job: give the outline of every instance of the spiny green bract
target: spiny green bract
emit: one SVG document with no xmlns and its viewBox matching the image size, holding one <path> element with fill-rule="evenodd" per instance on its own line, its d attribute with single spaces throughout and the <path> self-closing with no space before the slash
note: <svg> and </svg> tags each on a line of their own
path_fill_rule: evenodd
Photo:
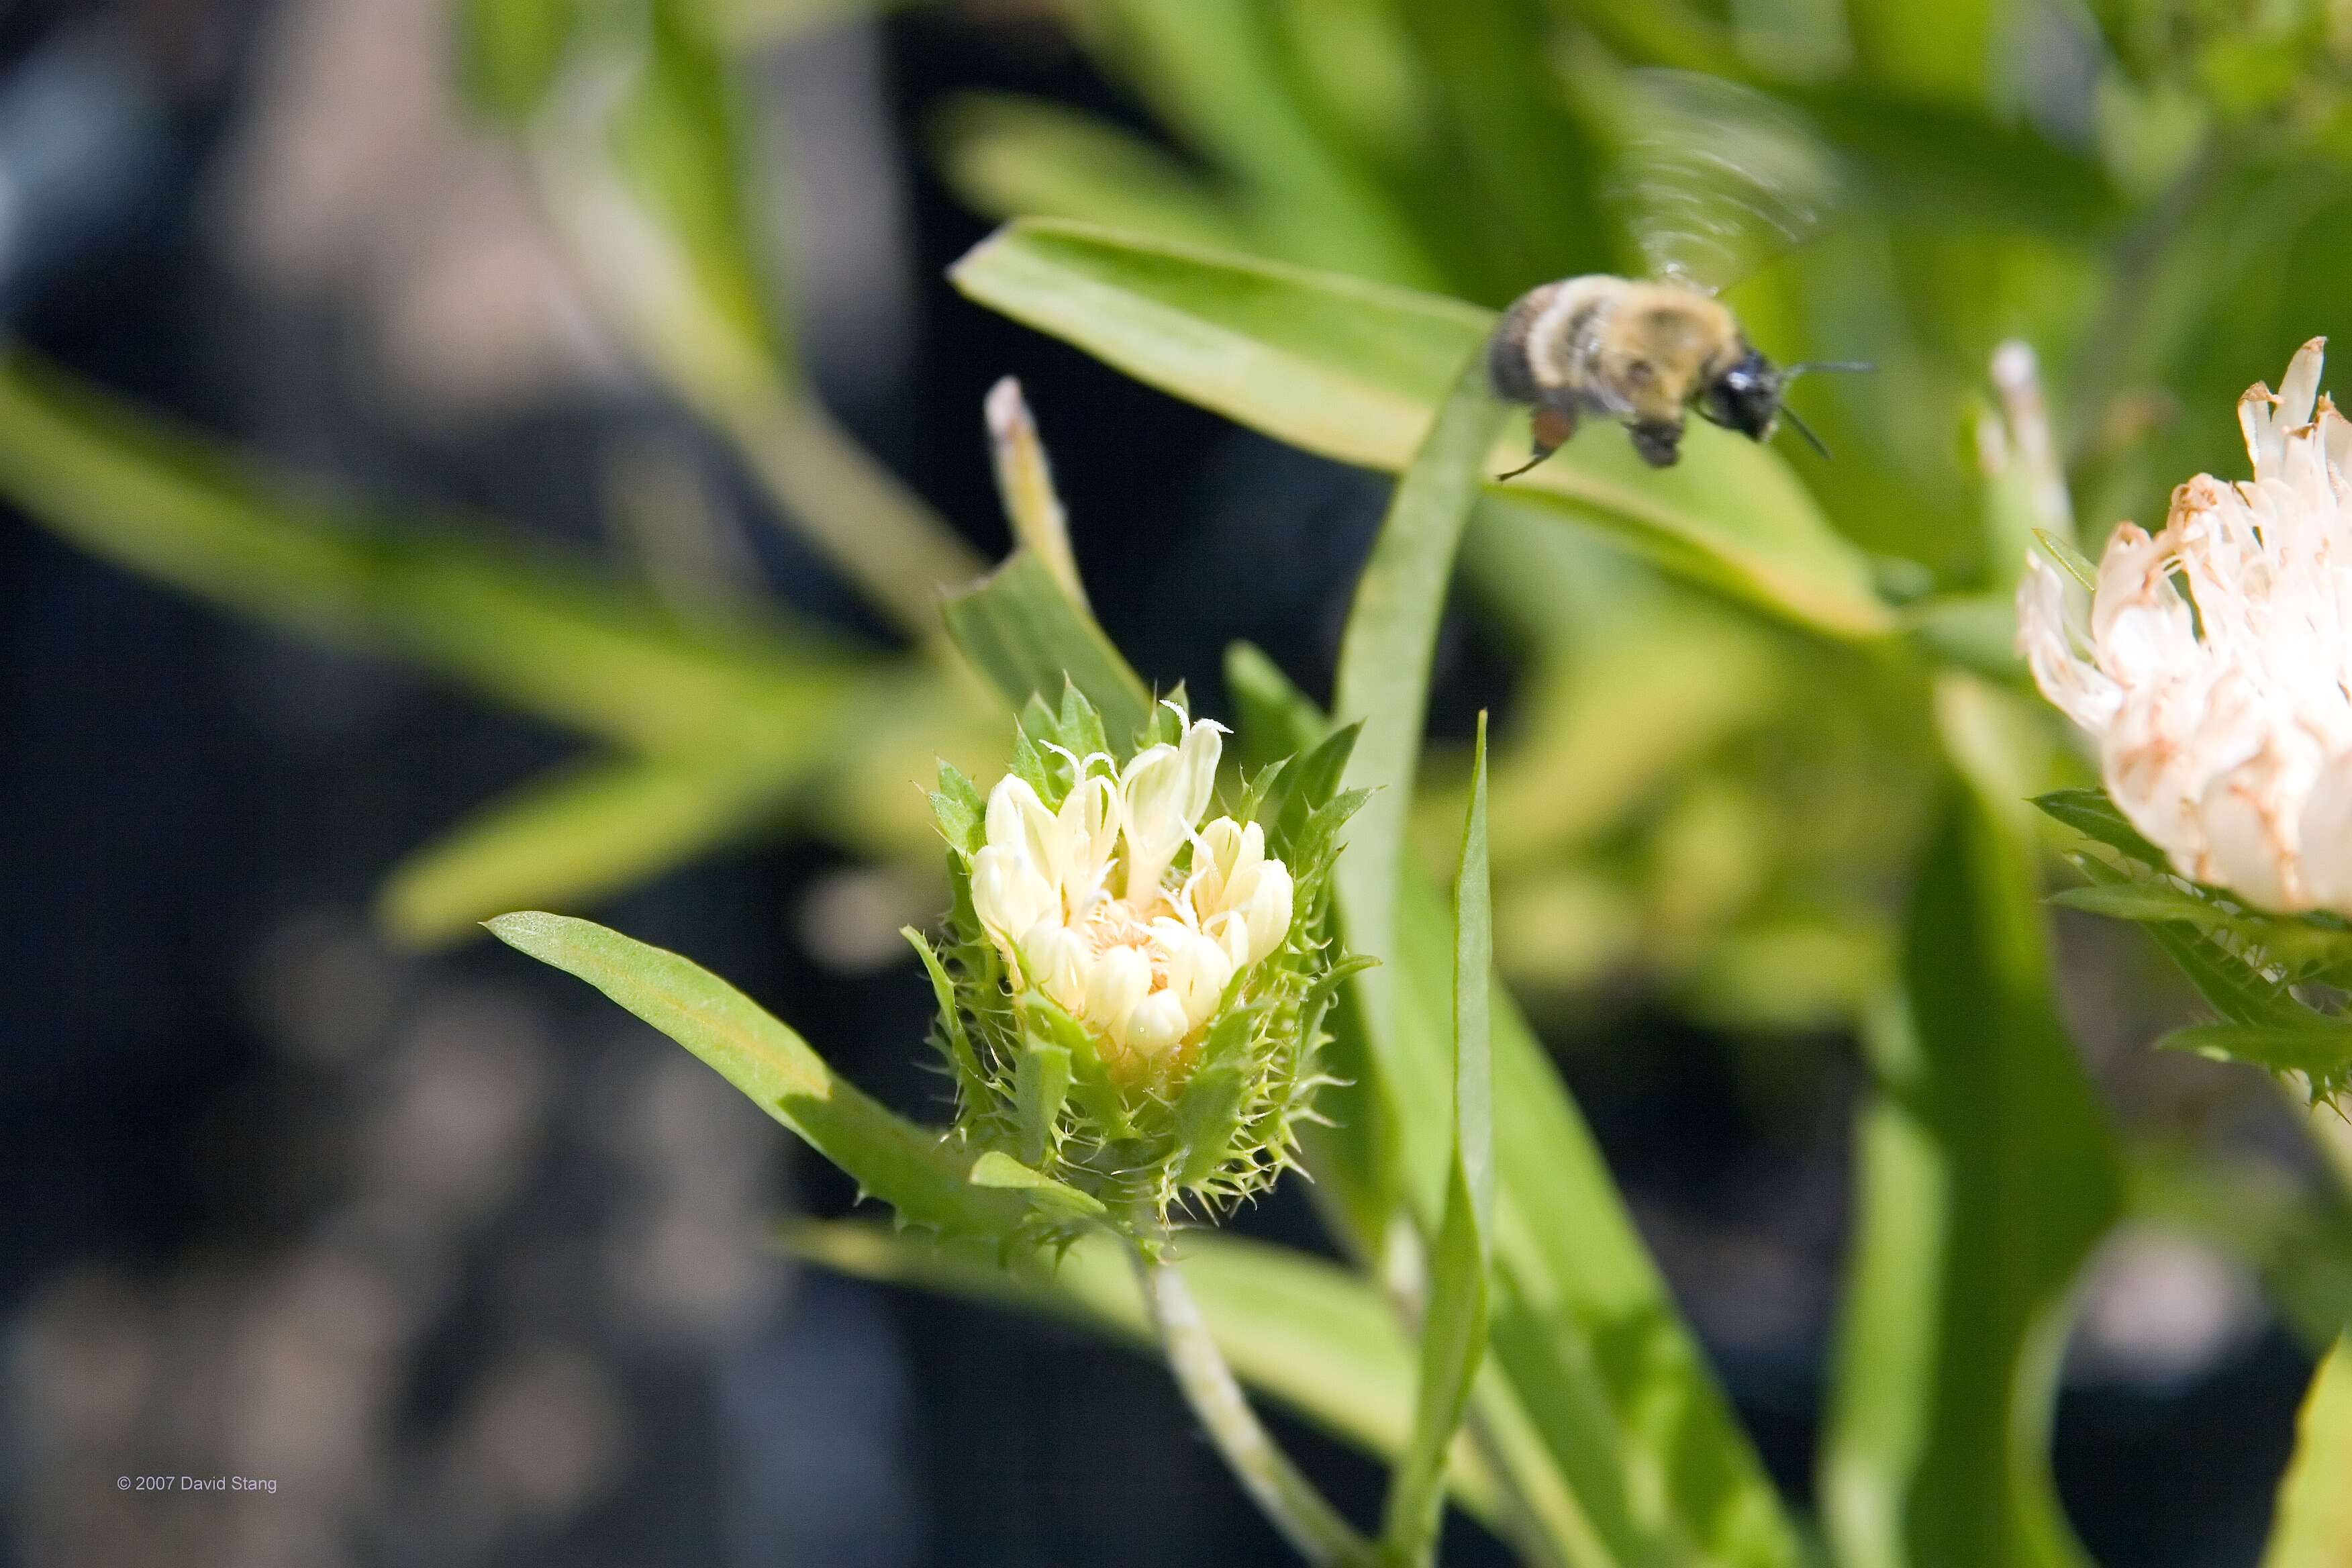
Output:
<svg viewBox="0 0 2352 1568">
<path fill-rule="evenodd" d="M 947 846 L 952 902 L 940 950 L 919 942 L 942 1005 L 932 1037 L 957 1087 L 956 1138 L 1102 1203 L 1111 1221 L 1140 1236 L 1155 1235 L 1176 1208 L 1217 1212 L 1268 1186 L 1296 1158 L 1300 1123 L 1312 1117 L 1324 1015 L 1342 978 L 1361 964 L 1339 958 L 1331 931 L 1331 873 L 1342 827 L 1363 796 L 1338 787 L 1356 734 L 1352 726 L 1249 779 L 1225 815 L 1201 830 L 1209 782 L 1180 808 L 1185 837 L 1159 880 L 1113 897 L 1136 858 L 1122 829 L 1173 797 L 1156 780 L 1202 751 L 1213 780 L 1216 727 L 1189 723 L 1180 691 L 1155 709 L 1150 725 L 1116 751 L 1087 698 L 1069 686 L 1057 710 L 1034 696 L 1020 719 L 1011 773 L 993 791 L 1002 841 L 1026 801 L 1049 837 L 1058 819 L 1095 823 L 1094 847 L 1118 833 L 1097 891 L 1053 905 L 1044 935 L 1059 943 L 1063 927 L 1096 943 L 1072 963 L 1099 964 L 1102 942 L 1131 941 L 1157 952 L 1150 928 L 1197 944 L 1194 889 L 1249 877 L 1256 835 L 1263 835 L 1264 881 L 1288 871 L 1290 896 L 1279 943 L 1254 957 L 1228 927 L 1237 963 L 1220 992 L 1194 1002 L 1175 1043 L 1119 1038 L 1101 1020 L 1103 982 L 1087 990 L 1066 976 L 1058 1001 L 1016 933 L 992 929 L 974 902 L 974 867 L 991 845 L 992 799 L 944 763 L 932 807 Z M 1150 980 L 1152 1002 L 1183 982 L 1161 964 Z M 1061 1228 L 1051 1210 L 1041 1210 L 1040 1229 Z M 1263 889 L 1255 908 L 1275 905 L 1276 889 Z"/>
<path fill-rule="evenodd" d="M 2045 795 L 2034 802 L 2045 814 L 2083 836 L 2084 845 L 2069 858 L 2091 885 L 2059 891 L 2053 901 L 2071 908 L 2141 923 L 2195 986 L 2220 1021 L 2171 1031 L 2158 1045 L 2298 1075 L 2315 1102 L 2341 1104 L 2352 1083 L 2352 1017 L 2311 1005 L 2321 1000 L 2333 1007 L 2352 985 L 2352 930 L 2341 917 L 2325 913 L 2283 915 L 2257 910 L 2229 892 L 2179 876 L 2162 851 L 2138 833 L 2101 789 L 2070 789 Z"/>
</svg>

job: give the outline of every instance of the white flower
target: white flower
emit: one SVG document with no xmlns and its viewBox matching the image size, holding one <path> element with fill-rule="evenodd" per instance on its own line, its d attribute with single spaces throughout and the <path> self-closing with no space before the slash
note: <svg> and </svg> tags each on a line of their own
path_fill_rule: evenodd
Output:
<svg viewBox="0 0 2352 1568">
<path fill-rule="evenodd" d="M 2315 338 L 2295 355 L 2278 395 L 2258 384 L 2240 401 L 2239 416 L 2255 477 L 2231 485 L 2201 474 L 2176 489 L 2165 528 L 2153 537 L 2126 522 L 2108 541 L 2092 595 L 2036 556 L 2019 592 L 2019 646 L 2047 698 L 2098 740 L 2104 781 L 2117 807 L 2189 877 L 2229 889 L 2255 905 L 2288 911 L 2324 909 L 2352 915 L 2352 426 L 2318 393 L 2323 342 Z"/>
<path fill-rule="evenodd" d="M 1080 1018 L 1121 1053 L 1155 1062 L 1199 1034 L 1213 1018 L 1231 980 L 1283 946 L 1292 921 L 1293 881 L 1286 867 L 1265 855 L 1263 829 L 1223 816 L 1201 826 L 1213 790 L 1223 731 L 1213 721 L 1185 721 L 1179 742 L 1147 747 L 1120 770 L 1103 754 L 1076 760 L 1080 777 L 1058 812 L 1048 809 L 1029 784 L 1008 774 L 989 795 L 984 817 L 985 843 L 971 862 L 972 904 L 1018 992 L 1035 989 Z M 1194 845 L 1191 872 L 1181 886 L 1170 888 L 1169 868 L 1188 842 Z"/>
</svg>

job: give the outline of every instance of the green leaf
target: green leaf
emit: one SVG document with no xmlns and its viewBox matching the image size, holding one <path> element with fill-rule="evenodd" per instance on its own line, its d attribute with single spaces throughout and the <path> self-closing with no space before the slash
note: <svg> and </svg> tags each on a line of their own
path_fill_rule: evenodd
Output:
<svg viewBox="0 0 2352 1568">
<path fill-rule="evenodd" d="M 599 758 L 558 767 L 479 810 L 394 867 L 377 894 L 376 918 L 394 940 L 412 946 L 435 946 L 470 934 L 484 918 L 524 905 L 585 906 L 717 847 L 782 807 L 782 797 L 797 784 L 830 763 L 827 725 L 805 731 L 798 753 L 753 767 L 739 758 L 642 757 Z"/>
<path fill-rule="evenodd" d="M 1081 8 L 1118 75 L 1141 90 L 1170 125 L 1246 186 L 1253 226 L 1277 251 L 1298 259 L 1417 285 L 1434 282 L 1433 268 L 1422 244 L 1370 170 L 1350 155 L 1297 92 L 1299 64 L 1286 54 L 1270 7 L 1256 0 L 1088 0 Z"/>
<path fill-rule="evenodd" d="M 970 298 L 1073 344 L 1137 378 L 1304 449 L 1360 466 L 1400 471 L 1423 447 L 1449 387 L 1494 328 L 1493 314 L 1453 300 L 1066 223 L 1022 221 L 1003 229 L 958 263 L 952 278 Z M 1838 536 L 1779 458 L 1736 437 L 1696 426 L 1675 468 L 1650 471 L 1616 431 L 1598 427 L 1523 479 L 1486 488 L 1493 504 L 1537 509 L 1604 528 L 1665 566 L 1818 630 L 1842 637 L 1876 637 L 1892 629 L 1892 617 L 1874 595 L 1865 557 Z M 1487 456 L 1488 473 L 1514 465 L 1518 443 L 1506 439 Z"/>
<path fill-rule="evenodd" d="M 1859 1216 L 1836 1354 L 1832 1418 L 1822 1459 L 1822 1513 L 1842 1561 L 1862 1568 L 1924 1562 L 2018 1565 L 2083 1565 L 2048 1477 L 2046 1447 L 2072 1280 L 2121 1203 L 2115 1155 L 2094 1092 L 2054 1012 L 2030 852 L 2017 829 L 1975 792 L 1957 788 L 1907 911 L 1902 997 L 1885 1005 L 1867 1033 L 1875 1080 L 1857 1128 Z"/>
<path fill-rule="evenodd" d="M 1384 1459 L 1402 1450 L 1412 1419 L 1412 1364 L 1408 1347 L 1375 1289 L 1343 1268 L 1303 1253 L 1213 1232 L 1190 1231 L 1180 1234 L 1184 1277 L 1222 1352 L 1238 1377 L 1337 1439 Z M 1081 1237 L 1058 1260 L 1021 1257 L 1000 1268 L 993 1248 L 971 1243 L 940 1244 L 870 1223 L 792 1221 L 783 1226 L 782 1243 L 800 1257 L 845 1273 L 1057 1318 L 1150 1356 L 1157 1352 L 1128 1261 L 1115 1238 L 1100 1234 Z M 1494 1521 L 1500 1505 L 1494 1474 L 1467 1441 L 1457 1441 L 1448 1456 L 1447 1480 L 1454 1500 L 1475 1519 Z"/>
<path fill-rule="evenodd" d="M 646 47 L 609 132 L 613 158 L 629 186 L 679 244 L 702 295 L 744 339 L 783 349 L 785 325 L 770 310 L 765 279 L 772 259 L 764 254 L 751 216 L 749 113 L 736 81 L 732 62 L 701 0 L 648 0 L 644 8 Z"/>
<path fill-rule="evenodd" d="M 2352 1473 L 2352 1335 L 2338 1341 L 2315 1374 L 2299 1418 L 2296 1452 L 2281 1488 L 2273 1531 L 2262 1560 L 2262 1568 L 2339 1568 L 2352 1558 L 2352 1488 L 2345 1484 Z"/>
<path fill-rule="evenodd" d="M 967 205 L 998 220 L 1030 216 L 1103 224 L 1167 240 L 1227 248 L 1250 248 L 1250 226 L 1202 178 L 1139 136 L 1097 118 L 1047 100 L 993 94 L 969 94 L 951 99 L 933 129 L 941 150 L 942 173 Z"/>
<path fill-rule="evenodd" d="M 1487 1372 L 1476 1392 L 1476 1413 L 1545 1557 L 1580 1564 L 1685 1559 L 1739 1568 L 1793 1568 L 1800 1550 L 1778 1497 L 1693 1341 L 1633 1223 L 1591 1132 L 1524 1016 L 1498 985 L 1490 1015 L 1496 1182 Z M 1451 1070 L 1454 930 L 1440 895 L 1417 863 L 1406 861 L 1397 885 L 1398 1114 L 1440 1124 L 1411 1143 L 1445 1159 Z M 1330 1071 L 1349 1081 L 1326 1089 L 1317 1107 L 1339 1125 L 1314 1131 L 1307 1148 L 1318 1194 L 1359 1255 L 1378 1257 L 1389 1214 L 1377 1196 L 1383 1154 L 1372 1133 L 1361 1021 L 1336 1013 Z M 1276 750 L 1305 745 L 1325 721 L 1266 662 L 1238 651 L 1227 663 L 1258 722 L 1281 727 Z M 1441 1164 L 1427 1185 L 1433 1198 L 1445 1182 Z M 1433 1200 L 1421 1215 L 1433 1227 L 1439 1218 Z"/>
<path fill-rule="evenodd" d="M 1057 1143 L 1055 1133 L 1071 1079 L 1072 1054 L 1068 1048 L 1039 1039 L 1030 1040 L 1015 1066 L 1015 1095 L 1022 1160 L 1029 1165 L 1040 1164 Z"/>
<path fill-rule="evenodd" d="M 862 668 L 837 650 L 771 626 L 688 623 L 646 596 L 599 578 L 576 559 L 508 538 L 477 521 L 396 528 L 365 509 L 269 478 L 221 447 L 76 381 L 21 348 L 0 354 L 0 490 L 47 527 L 101 557 L 269 625 L 344 647 L 398 658 L 467 683 L 525 710 L 642 751 L 723 754 L 822 728 L 841 693 L 841 674 Z"/>
<path fill-rule="evenodd" d="M 958 1083 L 961 1104 L 968 1105 L 979 1100 L 986 1092 L 986 1079 L 969 1037 L 951 978 L 929 939 L 913 926 L 902 927 L 899 933 L 913 946 L 930 983 L 937 1012 L 939 1037 Z"/>
<path fill-rule="evenodd" d="M 2339 1080 L 2352 1069 L 2352 1026 L 2312 1013 L 2304 1023 L 2290 1026 L 2224 1023 L 2192 1026 L 2170 1031 L 2157 1041 L 2158 1047 L 2203 1056 L 2210 1059 L 2245 1062 L 2276 1072 L 2297 1072 L 2321 1083 Z"/>
<path fill-rule="evenodd" d="M 948 595 L 942 605 L 949 633 L 968 659 L 1018 710 L 1031 697 L 1058 702 L 1067 684 L 1082 693 L 1099 715 L 1104 731 L 1125 742 L 1148 723 L 1154 710 L 1150 692 L 1092 618 L 1062 591 L 1046 564 L 1025 551 L 1016 551 L 1000 568 L 965 590 Z"/>
<path fill-rule="evenodd" d="M 1455 889 L 1453 1113 L 1454 1142 L 1445 1205 L 1432 1255 L 1430 1298 L 1423 1323 L 1420 1379 L 1413 1436 L 1391 1479 L 1381 1549 L 1385 1562 L 1423 1565 L 1433 1559 L 1439 1530 L 1444 1457 L 1468 1408 L 1472 1388 L 1486 1351 L 1490 1263 L 1489 1229 L 1494 1204 L 1493 1121 L 1488 1005 L 1493 981 L 1491 910 L 1486 835 L 1486 721 L 1481 715 Z"/>
<path fill-rule="evenodd" d="M 1060 1223 L 1104 1218 L 1108 1211 L 1099 1199 L 1040 1173 L 1001 1151 L 983 1152 L 972 1164 L 970 1179 L 976 1187 L 1024 1192 L 1033 1206 L 1049 1222 Z"/>
<path fill-rule="evenodd" d="M 1474 353 L 1457 369 L 1454 385 L 1420 452 L 1398 485 L 1359 584 L 1342 638 L 1334 697 L 1338 719 L 1361 722 L 1346 770 L 1349 786 L 1371 792 L 1350 831 L 1349 848 L 1337 864 L 1333 883 L 1350 950 L 1381 963 L 1353 983 L 1387 1117 L 1404 1135 L 1423 1134 L 1428 1147 L 1404 1150 L 1405 1169 L 1442 1183 L 1448 1131 L 1436 1117 L 1399 1117 L 1396 1029 L 1392 1023 L 1397 882 L 1406 852 L 1406 826 L 1421 748 L 1438 626 L 1457 548 L 1482 478 L 1479 466 L 1501 412 L 1486 385 L 1483 359 Z M 1425 1212 L 1434 1214 L 1437 1194 L 1432 1186 Z"/>
<path fill-rule="evenodd" d="M 936 594 L 977 574 L 980 561 L 939 516 L 845 433 L 803 382 L 776 250 L 763 218 L 775 203 L 755 182 L 755 149 L 761 140 L 708 0 L 649 0 L 649 4 L 599 11 L 603 22 L 552 99 L 547 121 L 527 143 L 546 204 L 579 267 L 644 364 L 691 409 L 726 435 L 788 523 L 913 638 L 936 632 Z"/>
<path fill-rule="evenodd" d="M 2034 798 L 2033 805 L 2053 819 L 2143 865 L 2161 869 L 2168 868 L 2168 858 L 2134 827 L 2101 788 L 2078 788 L 2051 792 Z"/>
<path fill-rule="evenodd" d="M 2097 567 L 2073 542 L 2042 528 L 2036 527 L 2032 531 L 2032 539 L 2045 555 L 2086 591 L 2095 591 L 2097 584 Z"/>
<path fill-rule="evenodd" d="M 973 1157 L 941 1141 L 939 1134 L 898 1117 L 838 1076 L 798 1035 L 730 985 L 688 960 L 583 920 L 533 911 L 504 915 L 486 923 L 494 935 L 510 946 L 581 978 L 701 1058 L 764 1110 L 856 1180 L 862 1192 L 894 1206 L 906 1222 L 1000 1239 L 1013 1234 L 1029 1205 L 1021 1193 L 973 1184 Z"/>
<path fill-rule="evenodd" d="M 577 0 L 460 0 L 455 10 L 459 80 L 467 100 L 479 110 L 502 120 L 521 121 L 537 109 L 555 79 L 578 23 Z"/>
</svg>

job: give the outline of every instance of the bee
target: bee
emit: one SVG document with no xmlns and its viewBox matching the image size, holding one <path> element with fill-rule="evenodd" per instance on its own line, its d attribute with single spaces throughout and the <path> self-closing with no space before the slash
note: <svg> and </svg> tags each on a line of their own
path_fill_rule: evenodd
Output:
<svg viewBox="0 0 2352 1568">
<path fill-rule="evenodd" d="M 1824 457 L 1829 454 L 1817 437 L 1782 402 L 1782 391 L 1795 377 L 1811 371 L 1870 369 L 1866 364 L 1817 363 L 1779 368 L 1748 342 L 1733 312 L 1706 290 L 1675 280 L 1645 281 L 1596 273 L 1542 285 L 1519 298 L 1507 310 L 1486 350 L 1490 381 L 1498 397 L 1534 408 L 1530 462 L 1497 478 L 1507 479 L 1536 467 L 1572 437 L 1581 417 L 1598 414 L 1624 423 L 1635 451 L 1654 468 L 1676 463 L 1687 412 L 1763 443 L 1784 419 Z"/>
</svg>

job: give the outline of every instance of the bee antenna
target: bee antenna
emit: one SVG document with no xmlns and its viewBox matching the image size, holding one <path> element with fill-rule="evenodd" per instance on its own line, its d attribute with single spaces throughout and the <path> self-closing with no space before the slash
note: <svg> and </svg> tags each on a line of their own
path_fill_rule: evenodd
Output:
<svg viewBox="0 0 2352 1568">
<path fill-rule="evenodd" d="M 1526 463 L 1515 468 L 1495 476 L 1495 482 L 1508 481 L 1536 468 L 1552 455 L 1550 451 L 1538 451 Z"/>
<path fill-rule="evenodd" d="M 1783 384 L 1811 373 L 1873 373 L 1878 368 L 1874 363 L 1864 362 L 1805 362 L 1786 367 L 1780 374 L 1780 379 Z"/>
<path fill-rule="evenodd" d="M 1792 409 L 1783 406 L 1779 413 L 1794 427 L 1825 461 L 1831 458 L 1830 451 L 1816 433 L 1811 430 Z"/>
</svg>

